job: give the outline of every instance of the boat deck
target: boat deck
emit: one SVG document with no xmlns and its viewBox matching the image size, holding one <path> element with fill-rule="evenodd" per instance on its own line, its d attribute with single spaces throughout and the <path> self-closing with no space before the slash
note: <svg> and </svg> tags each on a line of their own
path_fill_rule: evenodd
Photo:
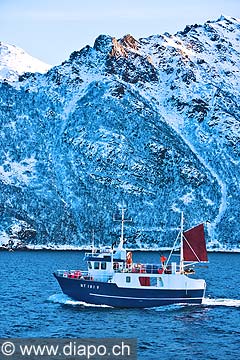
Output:
<svg viewBox="0 0 240 360">
<path fill-rule="evenodd" d="M 114 269 L 112 274 L 107 274 L 105 273 L 99 274 L 101 278 L 101 281 L 106 282 L 108 282 L 113 277 L 114 273 L 135 274 L 135 273 L 142 274 L 170 274 L 172 273 L 172 269 L 171 265 L 167 265 L 164 269 L 161 264 L 143 264 L 137 263 L 135 264 L 130 265 L 132 266 L 127 266 L 123 268 L 116 268 Z M 58 276 L 66 278 L 78 279 L 89 280 L 89 281 L 93 280 L 93 276 L 90 275 L 88 271 L 74 270 L 57 270 L 56 273 Z M 176 273 L 180 273 L 180 269 L 178 268 L 176 272 Z"/>
</svg>

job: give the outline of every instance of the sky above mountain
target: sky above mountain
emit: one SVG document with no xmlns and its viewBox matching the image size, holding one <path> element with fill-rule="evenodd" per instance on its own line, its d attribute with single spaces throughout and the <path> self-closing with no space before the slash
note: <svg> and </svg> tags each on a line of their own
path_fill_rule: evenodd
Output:
<svg viewBox="0 0 240 360">
<path fill-rule="evenodd" d="M 222 14 L 240 18 L 240 0 L 181 0 L 173 0 L 169 2 L 161 0 L 123 0 L 119 2 L 108 0 L 99 1 L 95 0 L 88 1 L 70 0 L 43 0 L 39 2 L 30 0 L 0 0 L 0 40 L 21 47 L 33 56 L 38 58 L 46 63 L 54 65 L 59 64 L 69 57 L 70 53 L 83 47 L 88 44 L 92 46 L 96 37 L 100 34 L 108 34 L 119 38 L 128 33 L 132 34 L 135 38 L 144 37 L 154 34 L 160 34 L 165 32 L 174 33 L 185 28 L 186 24 L 203 23 L 210 19 L 217 19 Z"/>
</svg>

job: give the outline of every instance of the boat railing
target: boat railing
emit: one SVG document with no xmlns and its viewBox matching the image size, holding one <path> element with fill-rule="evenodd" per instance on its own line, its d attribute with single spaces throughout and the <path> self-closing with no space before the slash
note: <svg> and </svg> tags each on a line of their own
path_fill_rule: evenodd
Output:
<svg viewBox="0 0 240 360">
<path fill-rule="evenodd" d="M 85 253 L 85 259 L 93 256 L 94 254 L 94 256 L 102 254 L 99 252 L 101 251 L 96 251 L 98 250 L 91 252 L 89 252 Z"/>
<path fill-rule="evenodd" d="M 86 252 L 85 254 L 85 258 L 90 257 L 92 257 L 94 255 L 109 254 L 109 256 L 112 252 L 112 249 L 109 247 L 104 247 L 100 249 L 95 248 L 90 252 Z"/>
<path fill-rule="evenodd" d="M 126 265 L 126 268 L 122 271 L 126 272 L 137 273 L 157 274 L 163 274 L 163 273 L 167 274 L 171 274 L 173 270 L 172 267 L 172 265 L 170 264 L 166 266 L 161 264 L 145 264 L 137 263 L 133 263 L 129 265 Z M 177 272 L 180 272 L 180 267 L 178 264 L 175 268 L 176 273 Z"/>
<path fill-rule="evenodd" d="M 89 274 L 89 272 L 88 271 L 72 270 L 57 270 L 56 272 L 57 276 L 63 277 L 66 278 L 78 279 L 92 281 L 110 282 L 112 279 L 112 273 L 111 275 L 107 274 Z"/>
<path fill-rule="evenodd" d="M 87 271 L 75 270 L 58 270 L 57 269 L 56 274 L 59 276 L 67 278 L 73 278 L 78 279 L 88 276 L 88 272 Z"/>
</svg>

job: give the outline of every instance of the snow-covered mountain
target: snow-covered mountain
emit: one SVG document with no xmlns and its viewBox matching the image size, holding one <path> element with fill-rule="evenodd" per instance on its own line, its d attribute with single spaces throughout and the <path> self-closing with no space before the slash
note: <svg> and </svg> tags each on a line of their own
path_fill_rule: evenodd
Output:
<svg viewBox="0 0 240 360">
<path fill-rule="evenodd" d="M 18 80 L 19 75 L 29 72 L 35 72 L 44 73 L 48 71 L 51 67 L 50 65 L 46 64 L 35 58 L 26 53 L 25 51 L 18 47 L 2 42 L 0 42 L 0 81 L 6 80 L 4 81 L 12 82 Z"/>
<path fill-rule="evenodd" d="M 191 227 L 202 221 L 210 221 L 207 226 L 209 246 L 232 249 L 239 248 L 239 220 L 240 214 L 239 201 L 240 103 L 239 98 L 240 70 L 240 20 L 223 16 L 216 21 L 209 21 L 202 25 L 192 25 L 173 35 L 166 33 L 136 40 L 129 34 L 118 40 L 110 36 L 100 35 L 96 40 L 93 47 L 88 46 L 71 54 L 69 60 L 43 74 L 24 74 L 13 85 L 3 81 L 0 88 L 0 116 L 1 126 L 0 171 L 1 227 L 5 240 L 12 234 L 18 239 L 37 244 L 88 245 L 94 228 L 96 240 L 102 243 L 110 243 L 119 235 L 119 225 L 111 220 L 118 204 L 124 201 L 128 204 L 128 215 L 135 220 L 127 225 L 126 234 L 129 240 L 129 246 L 150 247 L 170 246 L 175 238 L 181 211 L 184 211 L 186 227 Z"/>
</svg>

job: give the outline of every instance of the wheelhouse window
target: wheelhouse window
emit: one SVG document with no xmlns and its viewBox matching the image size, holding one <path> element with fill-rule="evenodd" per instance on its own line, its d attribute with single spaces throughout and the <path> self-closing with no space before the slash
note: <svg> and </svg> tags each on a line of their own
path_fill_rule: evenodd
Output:
<svg viewBox="0 0 240 360">
<path fill-rule="evenodd" d="M 106 262 L 101 262 L 101 270 L 106 270 Z"/>
<path fill-rule="evenodd" d="M 94 262 L 94 269 L 99 269 L 99 262 Z"/>
<path fill-rule="evenodd" d="M 89 269 L 92 269 L 92 265 L 90 261 L 89 260 L 88 265 Z"/>
<path fill-rule="evenodd" d="M 157 286 L 157 277 L 150 277 L 150 286 Z"/>
<path fill-rule="evenodd" d="M 150 286 L 150 277 L 143 276 L 141 277 L 140 275 L 139 279 L 140 285 L 143 286 Z"/>
<path fill-rule="evenodd" d="M 114 270 L 118 270 L 119 268 L 119 263 L 118 262 L 114 262 L 113 264 L 113 268 Z"/>
<path fill-rule="evenodd" d="M 160 287 L 163 287 L 164 286 L 163 281 L 161 277 L 159 277 L 158 280 L 158 284 L 156 284 Z"/>
</svg>

